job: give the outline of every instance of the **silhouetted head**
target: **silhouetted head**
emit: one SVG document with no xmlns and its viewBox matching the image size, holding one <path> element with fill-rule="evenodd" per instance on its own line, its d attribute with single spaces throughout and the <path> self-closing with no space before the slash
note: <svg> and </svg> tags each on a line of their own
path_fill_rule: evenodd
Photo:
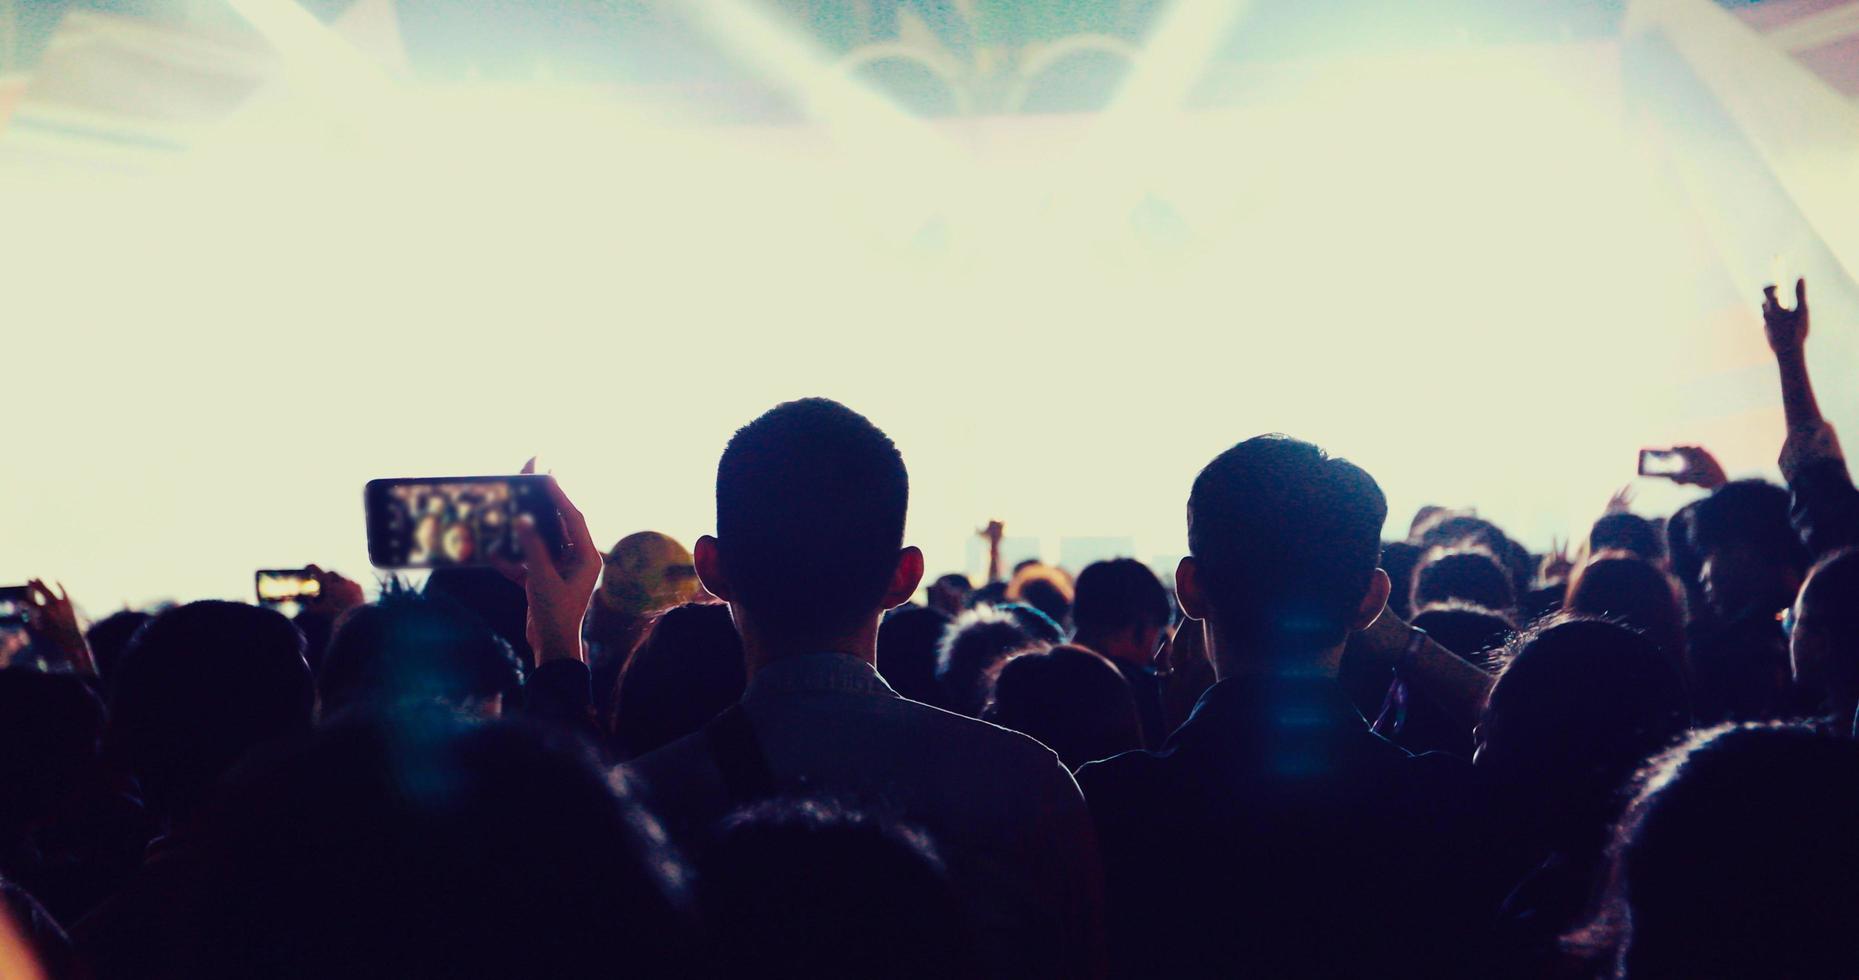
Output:
<svg viewBox="0 0 1859 980">
<path fill-rule="evenodd" d="M 939 644 L 953 618 L 939 609 L 911 604 L 893 609 L 883 619 L 877 637 L 877 668 L 881 676 L 901 695 L 912 700 L 935 705 L 942 704 L 942 692 L 936 678 Z"/>
<path fill-rule="evenodd" d="M 1157 576 L 1144 563 L 1127 557 L 1090 564 L 1078 576 L 1072 612 L 1078 642 L 1103 655 L 1146 664 L 1153 656 L 1173 616 L 1168 594 Z"/>
<path fill-rule="evenodd" d="M 1382 547 L 1380 565 L 1390 579 L 1389 608 L 1402 618 L 1410 620 L 1414 614 L 1411 598 L 1413 578 L 1414 573 L 1424 552 L 1419 546 L 1404 542 L 1385 542 Z"/>
<path fill-rule="evenodd" d="M 1630 978 L 1841 978 L 1859 975 L 1859 946 L 1852 941 L 1853 922 L 1859 921 L 1859 834 L 1859 743 L 1791 726 L 1746 725 L 1699 732 L 1649 766 L 1638 781 L 1638 793 L 1615 833 L 1610 911 L 1620 931 L 1619 976 Z"/>
<path fill-rule="evenodd" d="M 1626 627 L 1597 619 L 1565 618 L 1528 630 L 1512 643 L 1475 733 L 1475 763 L 1499 786 L 1520 797 L 1528 815 L 1554 823 L 1575 824 L 1550 830 L 1592 834 L 1612 818 L 1617 789 L 1647 757 L 1661 750 L 1688 725 L 1689 713 L 1680 677 L 1650 639 Z"/>
<path fill-rule="evenodd" d="M 909 483 L 904 461 L 891 439 L 864 417 L 834 401 L 814 398 L 780 404 L 734 433 L 717 466 L 717 536 L 700 539 L 694 557 L 705 587 L 746 614 L 739 622 L 785 652 L 815 652 L 874 621 L 881 610 L 901 603 L 914 593 L 923 572 L 920 552 L 902 545 Z"/>
<path fill-rule="evenodd" d="M 1811 696 L 1831 697 L 1843 703 L 1859 697 L 1859 549 L 1848 548 L 1823 558 L 1810 572 L 1795 605 L 1790 644 L 1792 671 L 1796 685 Z"/>
<path fill-rule="evenodd" d="M 1007 600 L 1036 608 L 1063 629 L 1071 622 L 1075 586 L 1070 576 L 1061 568 L 1036 562 L 1018 567 L 1004 594 Z"/>
<path fill-rule="evenodd" d="M 524 673 L 509 645 L 479 618 L 448 600 L 407 591 L 384 595 L 378 602 L 349 611 L 333 635 L 318 682 L 321 716 L 326 719 L 355 708 L 391 708 L 410 703 L 436 702 L 493 716 L 520 697 Z"/>
<path fill-rule="evenodd" d="M 113 688 L 117 667 L 133 636 L 142 626 L 154 618 L 153 613 L 124 609 L 98 620 L 87 630 L 85 635 L 96 664 L 99 684 L 106 693 Z"/>
<path fill-rule="evenodd" d="M 959 901 L 933 843 L 923 833 L 828 803 L 809 801 L 772 801 L 734 815 L 699 861 L 699 906 L 720 948 L 724 976 L 959 978 L 977 973 L 972 936 Z"/>
<path fill-rule="evenodd" d="M 942 705 L 950 710 L 976 718 L 985 704 L 993 671 L 1012 653 L 1044 644 L 1020 625 L 1010 613 L 989 607 L 979 607 L 958 618 L 945 632 L 939 649 L 937 676 L 944 693 Z"/>
<path fill-rule="evenodd" d="M 1489 653 L 1504 646 L 1516 631 L 1516 625 L 1509 616 L 1477 605 L 1456 600 L 1426 606 L 1418 611 L 1411 620 L 1412 625 L 1425 631 L 1437 642 L 1450 651 L 1471 662 L 1484 665 L 1491 659 Z"/>
<path fill-rule="evenodd" d="M 951 573 L 939 577 L 927 590 L 927 605 L 952 617 L 959 614 L 966 608 L 969 596 L 973 590 L 972 583 L 965 574 Z"/>
<path fill-rule="evenodd" d="M 1603 552 L 1575 571 L 1569 582 L 1564 608 L 1571 612 L 1616 621 L 1640 631 L 1653 641 L 1682 675 L 1686 664 L 1685 613 L 1682 595 L 1675 581 L 1652 562 L 1623 551 Z"/>
<path fill-rule="evenodd" d="M 659 614 L 642 638 L 619 678 L 611 721 L 612 743 L 616 758 L 626 761 L 697 731 L 742 697 L 746 675 L 742 646 L 726 604 L 709 602 L 678 605 Z"/>
<path fill-rule="evenodd" d="M 1436 549 L 1425 556 L 1415 570 L 1412 588 L 1412 606 L 1416 608 L 1456 600 L 1498 611 L 1510 611 L 1517 606 L 1511 577 L 1493 554 L 1482 549 L 1463 547 L 1456 549 Z"/>
<path fill-rule="evenodd" d="M 1608 514 L 1596 520 L 1589 533 L 1589 550 L 1592 555 L 1611 550 L 1623 551 L 1650 562 L 1658 562 L 1666 556 L 1664 536 L 1658 526 L 1652 521 L 1634 514 L 1624 512 Z"/>
<path fill-rule="evenodd" d="M 436 569 L 431 572 L 424 589 L 426 596 L 447 600 L 477 616 L 509 644 L 525 669 L 535 666 L 534 654 L 529 648 L 526 634 L 527 600 L 524 589 L 494 569 L 477 567 Z"/>
<path fill-rule="evenodd" d="M 15 836 L 56 809 L 62 797 L 89 783 L 97 769 L 105 716 L 102 703 L 76 676 L 20 667 L 0 669 L 0 787 L 0 840 L 10 844 Z"/>
<path fill-rule="evenodd" d="M 981 718 L 1028 735 L 1052 749 L 1068 769 L 1143 746 L 1140 721 L 1130 687 L 1118 669 L 1102 656 L 1082 646 L 1066 645 L 1011 655 L 995 672 L 990 700 Z"/>
<path fill-rule="evenodd" d="M 137 632 L 121 662 L 111 701 L 106 743 L 107 755 L 140 779 L 151 812 L 165 821 L 181 818 L 203 801 L 222 774 L 257 745 L 305 733 L 311 725 L 314 695 L 301 634 L 280 612 L 224 601 L 198 601 L 164 611 Z"/>
<path fill-rule="evenodd" d="M 1696 610 L 1701 610 L 1704 597 L 1702 586 L 1702 558 L 1695 550 L 1692 543 L 1692 529 L 1698 508 L 1704 501 L 1700 499 L 1681 507 L 1668 518 L 1665 527 L 1665 542 L 1672 573 L 1685 591 L 1689 606 Z"/>
<path fill-rule="evenodd" d="M 1514 592 L 1527 591 L 1535 574 L 1535 563 L 1528 550 L 1511 538 L 1493 522 L 1468 512 L 1442 510 L 1431 516 L 1410 539 L 1428 553 L 1436 549 L 1459 550 L 1468 548 L 1488 551 L 1511 577 Z"/>
<path fill-rule="evenodd" d="M 615 784 L 579 750 L 507 722 L 475 722 L 440 708 L 351 716 L 291 749 L 259 756 L 236 774 L 200 834 L 204 870 L 197 977 L 612 976 L 619 955 L 629 975 L 661 976 L 680 951 L 682 869 L 651 818 L 616 793 Z"/>
<path fill-rule="evenodd" d="M 1386 515 L 1386 502 L 1375 480 L 1353 463 L 1331 457 L 1316 446 L 1279 434 L 1248 439 L 1216 457 L 1196 476 L 1188 504 L 1189 557 L 1180 564 L 1176 581 L 1184 612 L 1195 618 L 1213 620 L 1216 639 L 1228 639 L 1229 645 L 1212 649 L 1217 662 L 1226 663 L 1245 645 L 1304 652 L 1335 647 L 1351 631 L 1369 624 L 1385 603 L 1387 580 L 1378 570 L 1380 531 Z"/>
<path fill-rule="evenodd" d="M 1732 618 L 1748 615 L 1767 616 L 1787 607 L 1795 597 L 1810 560 L 1805 548 L 1789 520 L 1790 495 L 1785 488 L 1759 480 L 1738 480 L 1725 485 L 1697 504 L 1690 523 L 1690 542 L 1699 562 L 1699 572 L 1707 599 L 1720 616 Z"/>
</svg>

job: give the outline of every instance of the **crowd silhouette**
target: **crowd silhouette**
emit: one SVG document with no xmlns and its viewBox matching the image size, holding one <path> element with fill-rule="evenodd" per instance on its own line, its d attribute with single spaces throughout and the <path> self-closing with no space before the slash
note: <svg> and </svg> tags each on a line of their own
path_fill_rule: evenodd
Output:
<svg viewBox="0 0 1859 980">
<path fill-rule="evenodd" d="M 685 544 L 648 530 L 602 550 L 564 488 L 549 481 L 562 546 L 525 516 L 511 527 L 524 560 L 435 571 L 420 591 L 388 579 L 377 599 L 332 570 L 297 613 L 214 599 L 109 615 L 84 628 L 65 590 L 32 581 L 27 625 L 0 633 L 0 965 L 48 978 L 317 977 L 1859 977 L 1859 494 L 1808 378 L 1806 284 L 1789 306 L 1770 289 L 1761 310 L 1787 414 L 1779 463 L 1787 484 L 1730 479 L 1703 448 L 1675 450 L 1700 499 L 1662 519 L 1633 514 L 1623 494 L 1570 546 L 1535 555 L 1477 514 L 1429 506 L 1398 541 L 1383 541 L 1388 505 L 1373 475 L 1313 444 L 1278 433 L 1243 439 L 1207 463 L 1186 491 L 1188 554 L 1171 570 L 1120 557 L 1071 572 L 1038 562 L 1003 568 L 1001 523 L 987 525 L 988 580 L 925 576 L 925 556 L 903 538 L 910 484 L 904 458 L 878 425 L 844 405 L 814 397 L 777 405 L 736 432 L 717 463 L 715 533 Z"/>
</svg>

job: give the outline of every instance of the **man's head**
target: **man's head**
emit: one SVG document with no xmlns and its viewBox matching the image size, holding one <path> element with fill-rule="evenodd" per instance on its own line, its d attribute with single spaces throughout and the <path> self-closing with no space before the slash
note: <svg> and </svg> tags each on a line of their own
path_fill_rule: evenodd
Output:
<svg viewBox="0 0 1859 980">
<path fill-rule="evenodd" d="M 1652 521 L 1634 514 L 1621 512 L 1604 515 L 1592 525 L 1589 537 L 1590 554 L 1610 550 L 1624 551 L 1648 561 L 1657 562 L 1666 557 L 1665 540 L 1661 529 Z"/>
<path fill-rule="evenodd" d="M 500 714 L 506 698 L 520 693 L 522 669 L 511 647 L 478 617 L 449 601 L 408 592 L 386 596 L 377 603 L 355 609 L 345 617 L 332 638 L 318 682 L 322 716 L 328 718 L 352 708 L 390 708 L 410 703 L 437 702 L 494 716 Z"/>
<path fill-rule="evenodd" d="M 839 403 L 818 397 L 780 404 L 739 430 L 727 445 L 718 466 L 716 536 L 699 539 L 694 556 L 699 575 L 707 590 L 731 604 L 742 624 L 758 633 L 761 643 L 788 651 L 821 649 L 874 624 L 880 611 L 908 600 L 923 575 L 920 551 L 902 546 L 909 482 L 903 459 L 892 441 L 866 418 Z"/>
<path fill-rule="evenodd" d="M 966 608 L 973 586 L 967 576 L 959 573 L 950 573 L 939 577 L 927 590 L 928 606 L 952 617 L 959 614 Z"/>
<path fill-rule="evenodd" d="M 1823 559 L 1810 572 L 1795 605 L 1790 641 L 1792 670 L 1796 685 L 1812 694 L 1848 698 L 1859 697 L 1859 549 L 1844 549 Z"/>
<path fill-rule="evenodd" d="M 1698 504 L 1690 522 L 1690 542 L 1700 564 L 1699 572 L 1708 601 L 1721 616 L 1771 615 L 1787 606 L 1794 599 L 1809 562 L 1804 546 L 1789 522 L 1790 496 L 1784 488 L 1759 480 L 1738 480 L 1721 487 Z"/>
<path fill-rule="evenodd" d="M 163 818 L 179 817 L 201 804 L 221 775 L 256 745 L 305 733 L 311 725 L 313 690 L 301 633 L 277 611 L 232 602 L 199 601 L 165 611 L 138 631 L 122 659 L 111 700 L 105 750 L 140 779 L 152 809 Z"/>
<path fill-rule="evenodd" d="M 1510 577 L 1494 554 L 1480 548 L 1462 547 L 1455 549 L 1436 549 L 1423 558 L 1413 574 L 1411 604 L 1416 608 L 1457 600 L 1501 612 L 1516 609 L 1516 600 Z"/>
<path fill-rule="evenodd" d="M 1171 624 L 1172 612 L 1166 588 L 1148 567 L 1135 559 L 1122 558 L 1090 564 L 1077 577 L 1072 614 L 1078 642 L 1105 656 L 1146 663 L 1156 652 L 1162 632 Z"/>
<path fill-rule="evenodd" d="M 1242 442 L 1213 459 L 1196 477 L 1188 504 L 1189 555 L 1177 570 L 1177 590 L 1184 612 L 1192 618 L 1212 620 L 1215 638 L 1299 654 L 1338 646 L 1348 633 L 1371 623 L 1383 607 L 1390 584 L 1377 566 L 1387 502 L 1373 478 L 1354 464 L 1330 456 L 1312 444 L 1281 435 L 1265 435 Z M 1229 664 L 1235 651 L 1215 646 L 1214 656 Z"/>
</svg>

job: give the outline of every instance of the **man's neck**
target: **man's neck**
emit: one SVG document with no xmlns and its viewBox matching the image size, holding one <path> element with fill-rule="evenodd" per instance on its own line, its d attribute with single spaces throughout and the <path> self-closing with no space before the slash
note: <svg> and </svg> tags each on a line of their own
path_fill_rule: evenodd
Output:
<svg viewBox="0 0 1859 980">
<path fill-rule="evenodd" d="M 1254 679 L 1315 680 L 1338 680 L 1345 643 L 1339 643 L 1326 647 L 1275 645 L 1258 642 L 1249 643 L 1222 638 L 1216 629 L 1208 631 L 1208 654 L 1218 680 L 1239 677 Z"/>
<path fill-rule="evenodd" d="M 876 667 L 876 636 L 879 616 L 875 615 L 852 632 L 830 640 L 821 641 L 771 634 L 757 626 L 750 615 L 736 608 L 735 617 L 743 646 L 747 673 L 751 677 L 762 667 L 781 659 L 799 655 L 825 653 L 838 653 L 857 658 Z"/>
</svg>

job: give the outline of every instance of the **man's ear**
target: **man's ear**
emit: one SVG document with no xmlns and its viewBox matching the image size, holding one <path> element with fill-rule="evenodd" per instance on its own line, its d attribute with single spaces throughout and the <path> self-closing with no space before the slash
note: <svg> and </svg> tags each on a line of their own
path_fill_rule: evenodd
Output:
<svg viewBox="0 0 1859 980">
<path fill-rule="evenodd" d="M 1366 629 L 1376 621 L 1386 607 L 1392 588 L 1391 580 L 1384 570 L 1377 568 L 1373 571 L 1367 590 L 1362 599 L 1350 628 L 1350 632 L 1357 632 Z"/>
<path fill-rule="evenodd" d="M 1198 577 L 1198 568 L 1193 556 L 1184 556 L 1179 562 L 1176 570 L 1175 583 L 1178 604 L 1186 618 L 1203 622 L 1207 617 L 1205 600 Z"/>
<path fill-rule="evenodd" d="M 725 602 L 733 602 L 733 592 L 724 573 L 720 542 L 712 535 L 702 535 L 695 543 L 693 551 L 693 564 L 700 583 L 707 592 Z"/>
<path fill-rule="evenodd" d="M 884 608 L 888 610 L 904 604 L 913 598 L 923 578 L 925 563 L 920 549 L 914 546 L 907 546 L 900 551 L 897 565 L 883 600 Z"/>
</svg>

